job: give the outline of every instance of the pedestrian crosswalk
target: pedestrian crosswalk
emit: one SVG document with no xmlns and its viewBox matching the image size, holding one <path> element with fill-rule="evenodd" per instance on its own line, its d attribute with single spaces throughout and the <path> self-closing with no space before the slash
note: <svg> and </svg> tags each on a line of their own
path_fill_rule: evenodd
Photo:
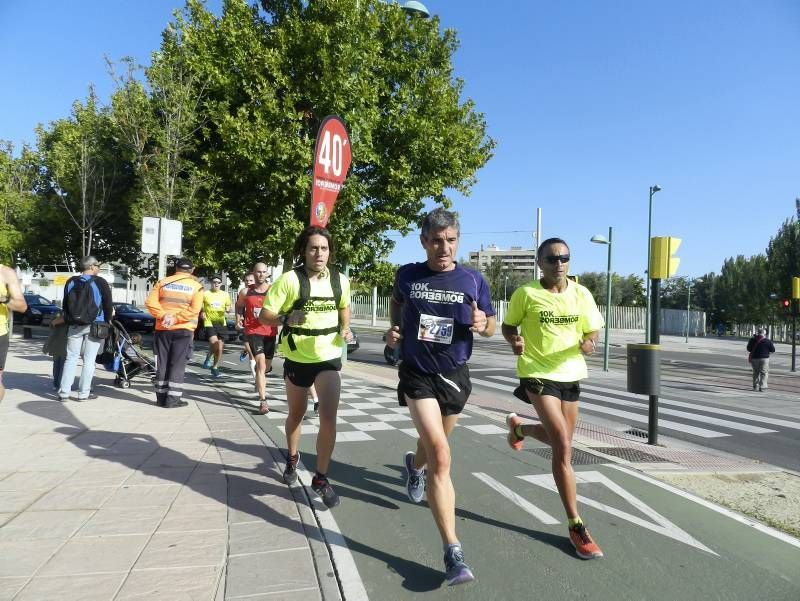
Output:
<svg viewBox="0 0 800 601">
<path fill-rule="evenodd" d="M 776 433 L 777 429 L 764 427 L 764 425 L 774 426 L 780 429 L 800 429 L 800 422 L 721 408 L 698 401 L 690 402 L 659 396 L 659 428 L 693 435 L 702 438 L 717 438 L 728 437 L 737 432 L 752 434 L 763 434 Z M 631 425 L 648 425 L 648 402 L 646 397 L 621 390 L 581 382 L 580 411 L 607 416 Z M 480 378 L 473 378 L 473 383 L 493 389 L 512 393 L 519 380 L 508 376 L 483 373 Z M 664 419 L 663 416 L 675 417 L 682 420 Z"/>
</svg>

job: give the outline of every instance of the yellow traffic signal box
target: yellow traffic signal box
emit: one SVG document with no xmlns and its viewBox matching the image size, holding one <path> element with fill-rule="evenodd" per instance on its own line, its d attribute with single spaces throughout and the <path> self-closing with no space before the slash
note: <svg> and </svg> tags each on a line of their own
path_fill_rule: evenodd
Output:
<svg viewBox="0 0 800 601">
<path fill-rule="evenodd" d="M 653 237 L 651 240 L 651 262 L 649 267 L 650 279 L 667 279 L 675 274 L 679 265 L 680 259 L 672 256 L 677 250 L 681 243 L 681 239 L 669 237 Z"/>
<path fill-rule="evenodd" d="M 800 299 L 800 277 L 792 277 L 792 299 Z"/>
</svg>

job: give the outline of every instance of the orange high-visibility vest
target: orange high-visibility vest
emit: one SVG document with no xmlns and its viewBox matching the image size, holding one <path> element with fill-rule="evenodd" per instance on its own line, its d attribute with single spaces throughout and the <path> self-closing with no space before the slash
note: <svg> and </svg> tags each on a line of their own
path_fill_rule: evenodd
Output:
<svg viewBox="0 0 800 601">
<path fill-rule="evenodd" d="M 198 316 L 202 307 L 203 295 L 204 288 L 196 278 L 188 273 L 180 272 L 160 280 L 150 292 L 145 303 L 146 308 L 156 319 L 156 330 L 175 330 L 184 329 L 194 331 L 198 324 Z M 172 314 L 176 317 L 176 321 L 171 327 L 165 327 L 162 322 L 162 318 L 167 314 Z"/>
</svg>

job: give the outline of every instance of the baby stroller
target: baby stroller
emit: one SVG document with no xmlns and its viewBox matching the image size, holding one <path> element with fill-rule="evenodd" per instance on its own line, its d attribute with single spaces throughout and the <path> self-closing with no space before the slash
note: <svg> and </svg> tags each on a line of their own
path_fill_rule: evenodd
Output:
<svg viewBox="0 0 800 601">
<path fill-rule="evenodd" d="M 111 335 L 114 352 L 114 363 L 119 365 L 116 370 L 117 374 L 113 385 L 124 388 L 130 387 L 131 379 L 139 375 L 149 377 L 151 381 L 155 378 L 156 369 L 154 362 L 136 349 L 135 344 L 140 343 L 142 337 L 137 334 L 130 335 L 118 320 L 111 320 L 112 330 Z"/>
</svg>

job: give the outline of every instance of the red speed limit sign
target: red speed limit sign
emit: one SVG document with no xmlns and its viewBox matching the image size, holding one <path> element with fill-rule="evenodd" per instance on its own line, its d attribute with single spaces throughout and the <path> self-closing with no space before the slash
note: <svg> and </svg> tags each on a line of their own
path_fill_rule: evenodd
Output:
<svg viewBox="0 0 800 601">
<path fill-rule="evenodd" d="M 326 227 L 334 208 L 335 203 L 348 173 L 351 162 L 351 151 L 349 137 L 343 120 L 334 114 L 325 118 L 320 127 L 316 142 L 313 174 L 310 225 L 317 225 L 321 227 Z"/>
</svg>

